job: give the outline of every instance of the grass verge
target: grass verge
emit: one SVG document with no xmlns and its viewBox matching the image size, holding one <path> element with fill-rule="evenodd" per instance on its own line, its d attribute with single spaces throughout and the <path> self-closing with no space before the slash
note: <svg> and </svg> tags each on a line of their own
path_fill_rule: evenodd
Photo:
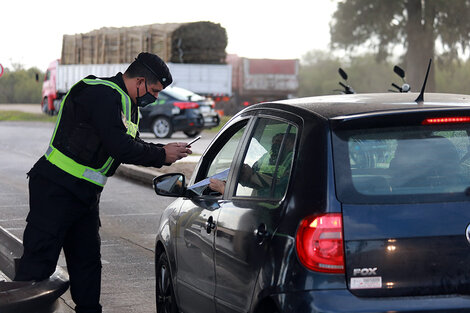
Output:
<svg viewBox="0 0 470 313">
<path fill-rule="evenodd" d="M 0 121 L 31 121 L 52 122 L 56 122 L 58 116 L 51 116 L 41 113 L 30 113 L 19 111 L 10 110 L 12 111 L 7 111 L 0 110 Z M 233 116 L 222 116 L 219 126 L 209 129 L 204 131 L 212 133 L 217 133 L 229 120 Z"/>
<path fill-rule="evenodd" d="M 50 116 L 45 114 L 39 113 L 30 113 L 19 111 L 6 111 L 0 110 L 0 121 L 33 121 L 50 122 L 54 122 L 57 120 L 57 116 Z"/>
<path fill-rule="evenodd" d="M 221 117 L 220 124 L 216 127 L 209 129 L 204 130 L 204 132 L 215 133 L 219 132 L 222 127 L 229 121 L 232 116 L 225 116 L 225 115 Z"/>
</svg>

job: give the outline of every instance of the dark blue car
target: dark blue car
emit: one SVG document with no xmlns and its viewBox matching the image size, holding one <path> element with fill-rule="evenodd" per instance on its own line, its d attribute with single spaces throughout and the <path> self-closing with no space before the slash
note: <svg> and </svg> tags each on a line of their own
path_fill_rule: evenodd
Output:
<svg viewBox="0 0 470 313">
<path fill-rule="evenodd" d="M 370 312 L 470 312 L 470 95 L 426 94 L 424 102 L 415 102 L 416 93 L 327 96 L 288 100 L 251 106 L 233 117 L 223 128 L 205 152 L 188 183 L 182 174 L 168 174 L 154 179 L 157 194 L 178 197 L 165 211 L 158 226 L 156 248 L 157 312 L 253 312 L 257 313 Z M 206 180 L 214 176 L 222 187 L 211 189 Z"/>
<path fill-rule="evenodd" d="M 155 102 L 140 109 L 141 119 L 139 123 L 139 129 L 142 131 L 148 131 L 153 132 L 156 138 L 170 138 L 174 132 L 181 131 L 190 138 L 197 136 L 202 130 L 212 128 L 218 126 L 220 122 L 220 118 L 215 108 L 215 103 L 212 99 L 205 97 L 183 88 L 170 86 L 160 92 L 158 98 Z"/>
</svg>

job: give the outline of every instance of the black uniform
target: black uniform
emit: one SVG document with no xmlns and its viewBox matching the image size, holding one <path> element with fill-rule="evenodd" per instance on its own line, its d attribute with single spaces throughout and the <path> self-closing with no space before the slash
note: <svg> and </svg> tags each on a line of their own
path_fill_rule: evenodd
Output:
<svg viewBox="0 0 470 313">
<path fill-rule="evenodd" d="M 52 164 L 43 155 L 29 172 L 30 207 L 23 239 L 24 253 L 19 265 L 15 280 L 45 280 L 54 272 L 61 249 L 63 246 L 70 278 L 72 300 L 76 303 L 76 312 L 102 312 L 99 304 L 101 272 L 99 225 L 99 200 L 102 187 L 71 175 Z M 72 88 L 63 107 L 60 123 L 54 138 L 54 146 L 60 151 L 80 164 L 96 168 L 101 167 L 110 155 L 115 161 L 106 175 L 112 176 L 120 163 L 127 163 L 148 166 L 161 167 L 165 160 L 165 150 L 159 145 L 143 142 L 137 135 L 135 139 L 128 135 L 122 117 L 121 94 L 109 86 L 80 83 Z M 104 79 L 115 83 L 127 94 L 121 72 L 115 76 Z M 138 110 L 136 104 L 132 103 L 132 122 L 137 123 Z"/>
</svg>

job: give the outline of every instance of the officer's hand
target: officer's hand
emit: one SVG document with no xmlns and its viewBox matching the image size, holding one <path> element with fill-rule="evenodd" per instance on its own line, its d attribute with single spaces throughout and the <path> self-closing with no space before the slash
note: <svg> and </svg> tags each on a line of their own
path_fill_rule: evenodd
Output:
<svg viewBox="0 0 470 313">
<path fill-rule="evenodd" d="M 185 157 L 189 155 L 187 154 L 192 154 L 192 151 L 188 148 L 185 146 L 188 144 L 181 142 L 178 143 L 176 142 L 172 143 L 169 143 L 163 147 L 165 150 L 166 156 L 165 163 L 172 163 Z"/>
</svg>

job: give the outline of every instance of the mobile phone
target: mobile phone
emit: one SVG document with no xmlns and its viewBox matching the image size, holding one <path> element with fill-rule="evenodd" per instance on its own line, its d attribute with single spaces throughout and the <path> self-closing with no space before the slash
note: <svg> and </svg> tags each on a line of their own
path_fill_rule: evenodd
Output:
<svg viewBox="0 0 470 313">
<path fill-rule="evenodd" d="M 202 136 L 199 136 L 197 137 L 187 144 L 186 147 L 188 147 L 192 145 L 192 144 L 202 138 L 200 137 Z"/>
</svg>

